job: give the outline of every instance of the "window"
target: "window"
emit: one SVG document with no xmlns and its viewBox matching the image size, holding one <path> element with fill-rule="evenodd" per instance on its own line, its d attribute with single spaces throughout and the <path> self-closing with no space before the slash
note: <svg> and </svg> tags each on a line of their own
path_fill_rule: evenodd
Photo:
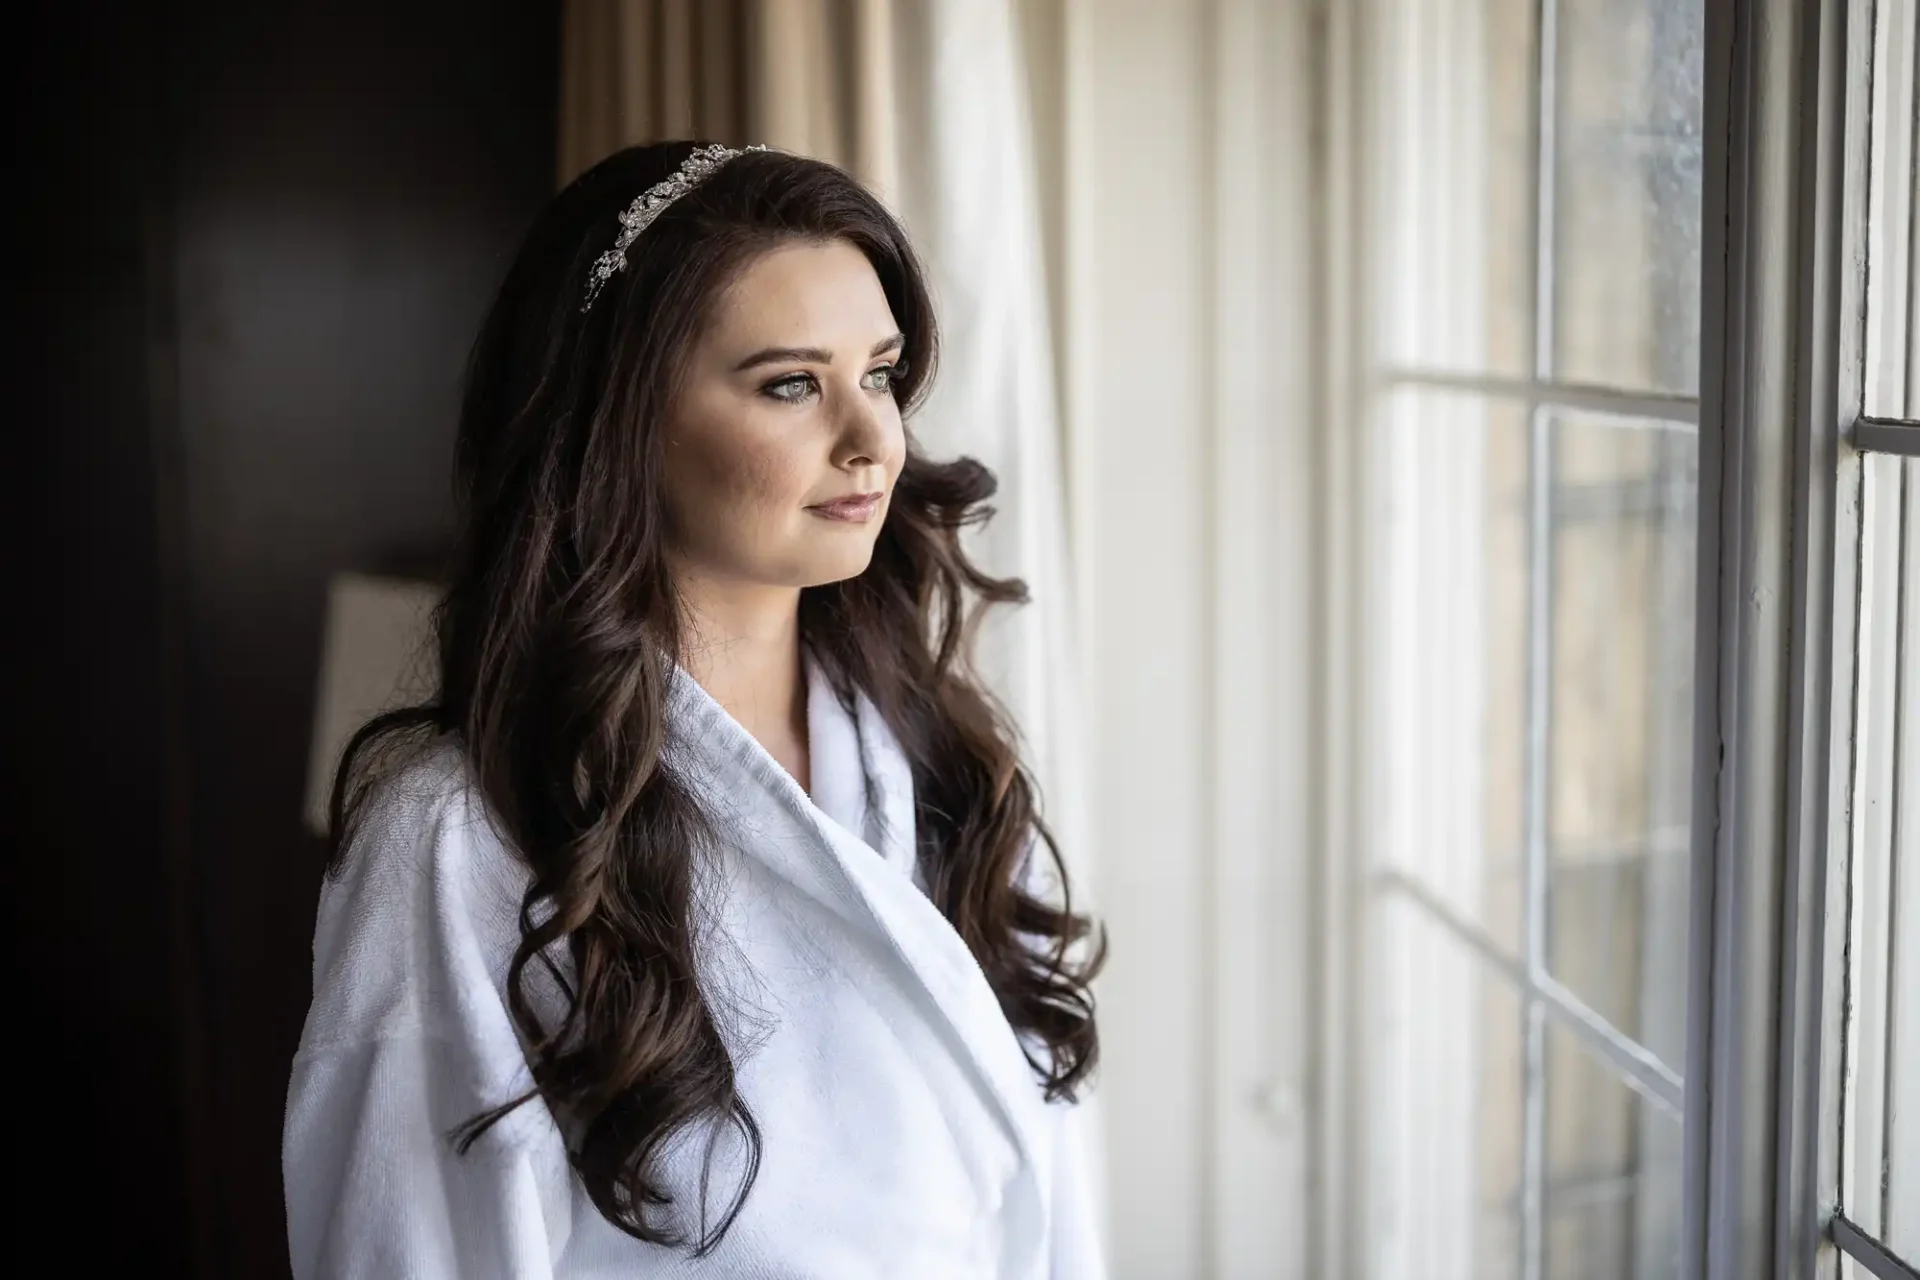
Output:
<svg viewBox="0 0 1920 1280">
<path fill-rule="evenodd" d="M 1708 13 L 1704 0 L 1372 0 L 1356 39 L 1359 366 L 1370 402 L 1359 479 L 1368 603 L 1363 605 L 1363 884 L 1365 1205 L 1373 1277 L 1497 1277 L 1909 1277 L 1920 1254 L 1920 315 L 1920 23 L 1913 0 L 1761 0 Z"/>
<path fill-rule="evenodd" d="M 1367 926 L 1378 968 L 1371 1013 L 1373 1084 L 1370 1213 L 1381 1226 L 1371 1273 L 1384 1277 L 1627 1279 L 1676 1275 L 1681 1240 L 1698 404 L 1702 141 L 1702 0 L 1386 0 L 1374 9 L 1368 176 L 1377 242 L 1367 340 L 1374 392 L 1378 696 L 1375 855 Z"/>
<path fill-rule="evenodd" d="M 1913 1279 L 1920 1252 L 1920 211 L 1920 21 L 1914 0 L 1372 0 L 1330 30 L 1350 72 L 1331 92 L 1337 244 L 1344 201 L 1363 212 L 1331 277 L 1353 296 L 1352 372 L 1368 405 L 1357 444 L 1331 449 L 1356 515 L 1329 523 L 1333 563 L 1361 566 L 1361 601 L 1330 628 L 1354 644 L 1356 748 L 1331 795 L 1366 864 L 1350 897 L 1360 927 L 1328 956 L 1357 966 L 1362 1026 L 1343 1051 L 1367 1077 L 1340 1122 L 1365 1140 L 1337 1195 L 1358 1206 L 1369 1277 Z"/>
</svg>

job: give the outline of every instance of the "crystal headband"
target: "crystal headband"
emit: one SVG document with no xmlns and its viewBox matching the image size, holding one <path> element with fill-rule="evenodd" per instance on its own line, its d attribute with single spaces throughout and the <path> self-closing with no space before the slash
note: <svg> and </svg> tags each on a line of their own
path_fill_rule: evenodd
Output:
<svg viewBox="0 0 1920 1280">
<path fill-rule="evenodd" d="M 598 257 L 591 268 L 583 313 L 590 309 L 602 288 L 626 266 L 626 252 L 637 237 L 660 216 L 669 205 L 698 186 L 727 162 L 747 151 L 765 151 L 767 147 L 757 145 L 738 150 L 715 144 L 694 150 L 672 175 L 649 188 L 634 200 L 620 216 L 621 229 L 612 248 Z"/>
</svg>

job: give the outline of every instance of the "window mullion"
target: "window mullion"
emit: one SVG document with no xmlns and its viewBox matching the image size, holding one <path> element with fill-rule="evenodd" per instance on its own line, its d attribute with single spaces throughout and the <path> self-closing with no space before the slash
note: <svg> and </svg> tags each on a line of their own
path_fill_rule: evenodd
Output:
<svg viewBox="0 0 1920 1280">
<path fill-rule="evenodd" d="M 1876 418 L 1863 416 L 1855 424 L 1852 439 L 1854 447 L 1862 452 L 1894 454 L 1909 457 L 1920 457 L 1920 421 L 1894 418 Z"/>
<path fill-rule="evenodd" d="M 1688 432 L 1698 427 L 1698 401 L 1696 397 L 1634 391 L 1605 386 L 1489 376 L 1434 369 L 1402 368 L 1385 371 L 1378 383 L 1385 389 L 1427 388 L 1483 395 L 1488 397 L 1616 416 L 1625 419 L 1654 420 Z"/>
</svg>

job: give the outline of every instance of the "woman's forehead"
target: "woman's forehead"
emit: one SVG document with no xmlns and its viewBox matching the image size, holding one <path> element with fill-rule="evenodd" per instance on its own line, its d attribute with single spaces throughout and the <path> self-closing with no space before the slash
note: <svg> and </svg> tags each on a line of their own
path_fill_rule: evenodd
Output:
<svg viewBox="0 0 1920 1280">
<path fill-rule="evenodd" d="M 863 356 L 874 342 L 897 332 L 898 326 L 878 277 L 864 253 L 846 241 L 798 241 L 769 250 L 750 261 L 717 303 L 710 333 L 717 346 L 753 348 L 767 346 L 858 348 Z"/>
</svg>

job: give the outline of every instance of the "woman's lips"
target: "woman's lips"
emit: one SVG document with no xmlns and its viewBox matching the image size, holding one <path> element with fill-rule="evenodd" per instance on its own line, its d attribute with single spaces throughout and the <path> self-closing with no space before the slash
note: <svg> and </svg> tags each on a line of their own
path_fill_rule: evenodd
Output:
<svg viewBox="0 0 1920 1280">
<path fill-rule="evenodd" d="M 879 508 L 884 496 L 881 492 L 843 498 L 808 507 L 809 511 L 826 519 L 855 523 L 863 522 L 871 518 Z"/>
</svg>

